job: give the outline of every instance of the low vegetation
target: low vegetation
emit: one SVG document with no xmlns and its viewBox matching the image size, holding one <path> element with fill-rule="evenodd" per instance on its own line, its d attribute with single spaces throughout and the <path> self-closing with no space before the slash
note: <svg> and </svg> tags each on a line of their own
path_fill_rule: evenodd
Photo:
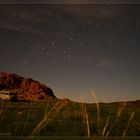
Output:
<svg viewBox="0 0 140 140">
<path fill-rule="evenodd" d="M 114 136 L 123 136 L 121 137 L 130 136 L 140 136 L 140 101 L 130 102 L 125 103 L 121 102 L 117 103 L 99 103 L 97 108 L 97 103 L 92 104 L 82 103 L 73 102 L 66 99 L 61 100 L 59 99 L 50 99 L 50 100 L 35 102 L 0 102 L 0 134 L 2 135 L 8 134 L 14 136 L 88 136 L 86 137 L 95 136 L 101 136 L 105 137 Z"/>
</svg>

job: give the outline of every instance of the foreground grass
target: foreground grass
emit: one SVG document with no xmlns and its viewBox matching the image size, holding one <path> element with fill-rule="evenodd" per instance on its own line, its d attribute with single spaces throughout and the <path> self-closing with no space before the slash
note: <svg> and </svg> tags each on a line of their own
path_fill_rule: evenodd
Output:
<svg viewBox="0 0 140 140">
<path fill-rule="evenodd" d="M 96 104 L 88 104 L 72 102 L 71 101 L 54 99 L 55 100 L 51 100 L 36 102 L 14 102 L 0 103 L 0 135 L 8 134 L 14 136 L 102 136 L 106 137 L 111 136 L 140 136 L 140 102 L 116 103 L 112 103 L 106 104 L 100 102 L 98 110 Z"/>
</svg>

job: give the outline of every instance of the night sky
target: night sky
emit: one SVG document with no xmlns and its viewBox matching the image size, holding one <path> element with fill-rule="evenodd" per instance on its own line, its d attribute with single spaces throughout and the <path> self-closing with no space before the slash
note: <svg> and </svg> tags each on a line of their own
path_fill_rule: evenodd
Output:
<svg viewBox="0 0 140 140">
<path fill-rule="evenodd" d="M 140 99 L 140 4 L 61 4 L 24 4 L 19 5 L 13 4 L 1 4 L 0 7 L 0 72 L 6 71 L 4 72 L 16 73 L 22 76 L 31 77 L 49 86 L 53 89 L 55 95 L 60 98 L 66 97 L 77 102 L 82 97 L 87 102 L 94 102 L 95 100 L 92 94 L 95 93 L 98 101 L 105 102 L 128 100 L 135 100 Z"/>
</svg>

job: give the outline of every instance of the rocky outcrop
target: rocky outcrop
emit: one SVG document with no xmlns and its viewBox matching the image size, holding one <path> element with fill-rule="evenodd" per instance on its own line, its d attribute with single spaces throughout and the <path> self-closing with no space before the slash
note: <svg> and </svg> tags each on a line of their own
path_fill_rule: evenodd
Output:
<svg viewBox="0 0 140 140">
<path fill-rule="evenodd" d="M 41 83 L 30 78 L 25 78 L 20 76 L 16 74 L 13 74 L 2 72 L 0 74 L 0 90 L 17 90 L 18 94 L 18 99 L 21 100 L 36 101 L 41 100 L 47 98 L 56 98 L 52 90 L 52 89 Z"/>
</svg>

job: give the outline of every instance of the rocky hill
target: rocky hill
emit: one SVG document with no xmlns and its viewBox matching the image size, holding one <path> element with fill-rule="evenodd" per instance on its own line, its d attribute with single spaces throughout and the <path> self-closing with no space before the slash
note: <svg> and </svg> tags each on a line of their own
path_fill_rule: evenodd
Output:
<svg viewBox="0 0 140 140">
<path fill-rule="evenodd" d="M 52 89 L 41 83 L 30 78 L 25 78 L 20 76 L 16 74 L 7 73 L 5 72 L 1 72 L 0 75 L 0 91 L 4 90 L 8 91 L 12 90 L 16 90 L 18 93 L 18 100 L 22 100 L 35 101 L 41 100 L 43 99 L 53 97 L 51 98 L 56 98 L 52 90 Z"/>
</svg>

